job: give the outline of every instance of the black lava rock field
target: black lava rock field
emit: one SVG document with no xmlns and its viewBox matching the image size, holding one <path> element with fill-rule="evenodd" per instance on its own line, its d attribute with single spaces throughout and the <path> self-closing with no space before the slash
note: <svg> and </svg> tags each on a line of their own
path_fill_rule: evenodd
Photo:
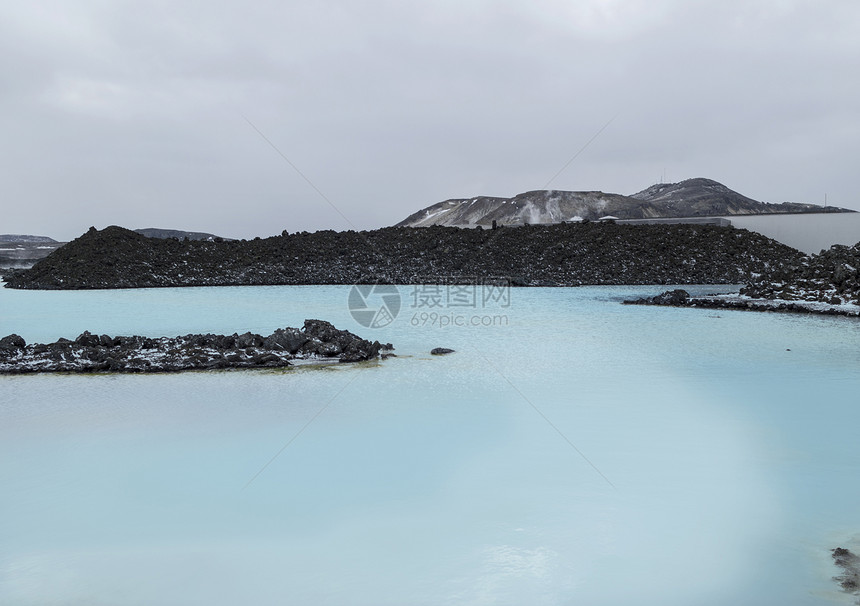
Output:
<svg viewBox="0 0 860 606">
<path fill-rule="evenodd" d="M 776 268 L 759 276 L 744 287 L 740 293 L 752 298 L 823 302 L 832 305 L 849 304 L 860 305 L 860 243 L 853 246 L 835 245 L 819 254 L 804 258 L 795 266 L 785 266 Z"/>
<path fill-rule="evenodd" d="M 153 239 L 114 225 L 99 231 L 93 228 L 28 269 L 7 276 L 7 287 L 22 289 L 96 289 L 188 286 L 338 284 L 381 282 L 400 284 L 469 281 L 476 279 L 504 279 L 517 286 L 556 286 L 648 284 L 748 283 L 753 276 L 797 265 L 804 257 L 801 252 L 751 231 L 706 225 L 623 225 L 610 222 L 586 222 L 496 229 L 467 229 L 437 226 L 425 228 L 387 228 L 370 231 L 333 231 L 303 232 L 247 241 Z"/>
</svg>

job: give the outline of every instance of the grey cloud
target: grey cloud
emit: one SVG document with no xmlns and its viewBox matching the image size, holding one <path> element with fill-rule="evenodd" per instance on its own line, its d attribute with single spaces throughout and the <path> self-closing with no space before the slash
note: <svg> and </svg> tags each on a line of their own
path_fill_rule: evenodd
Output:
<svg viewBox="0 0 860 606">
<path fill-rule="evenodd" d="M 302 229 L 370 228 L 392 223 L 440 199 L 481 194 L 508 195 L 540 187 L 614 114 L 618 119 L 551 185 L 559 189 L 598 189 L 628 194 L 650 185 L 665 171 L 673 181 L 700 175 L 715 178 L 745 194 L 767 201 L 820 201 L 827 190 L 830 203 L 859 208 L 857 163 L 859 125 L 860 11 L 853 2 L 703 2 L 610 0 L 575 2 L 329 2 L 314 3 L 150 2 L 56 4 L 40 9 L 24 4 L 0 8 L 0 184 L 2 229 L 72 238 L 91 225 L 159 226 L 203 230 L 241 238 Z M 246 116 L 350 218 L 347 224 L 244 122 Z"/>
</svg>

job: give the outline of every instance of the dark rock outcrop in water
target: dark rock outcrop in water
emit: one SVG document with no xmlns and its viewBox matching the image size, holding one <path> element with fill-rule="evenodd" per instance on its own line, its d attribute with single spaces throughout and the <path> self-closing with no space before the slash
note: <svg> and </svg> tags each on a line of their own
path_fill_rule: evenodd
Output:
<svg viewBox="0 0 860 606">
<path fill-rule="evenodd" d="M 721 295 L 692 296 L 684 290 L 666 291 L 656 296 L 623 301 L 626 305 L 648 305 L 750 311 L 796 313 L 856 317 L 860 317 L 860 309 L 848 307 L 834 307 L 823 304 L 815 304 L 808 302 L 789 302 L 777 300 L 761 299 L 752 299 L 735 294 Z"/>
<path fill-rule="evenodd" d="M 237 368 L 273 368 L 289 366 L 293 360 L 336 360 L 342 362 L 355 362 L 373 359 L 394 347 L 368 341 L 321 320 L 306 320 L 302 329 L 291 328 L 279 329 L 267 336 L 250 333 L 228 335 L 192 334 L 170 338 L 156 338 L 95 335 L 85 331 L 73 341 L 61 339 L 54 343 L 27 345 L 19 335 L 11 335 L 0 339 L 0 373 L 71 372 L 167 372 Z"/>
<path fill-rule="evenodd" d="M 860 558 L 849 550 L 845 548 L 840 547 L 830 551 L 835 564 L 841 570 L 841 574 L 833 578 L 847 594 L 856 596 L 860 596 Z M 856 603 L 860 604 L 860 598 Z"/>
<path fill-rule="evenodd" d="M 692 297 L 684 291 L 672 291 L 648 298 L 624 302 L 635 304 L 717 308 L 762 311 L 774 311 L 853 316 L 860 316 L 860 243 L 853 246 L 836 245 L 816 255 L 801 258 L 795 263 L 772 268 L 757 276 L 735 295 L 716 295 L 700 297 Z"/>
<path fill-rule="evenodd" d="M 619 284 L 743 283 L 769 268 L 798 263 L 803 254 L 754 232 L 706 225 L 620 225 L 609 223 L 578 223 L 487 230 L 434 227 L 425 229 L 391 228 L 369 231 L 298 233 L 248 241 L 186 241 L 152 239 L 116 226 L 99 231 L 94 229 L 59 249 L 32 268 L 8 277 L 8 287 L 26 289 L 87 289 L 186 286 L 308 284 L 349 284 L 374 281 L 404 284 L 420 282 L 507 278 L 516 286 L 565 286 Z"/>
<path fill-rule="evenodd" d="M 681 306 L 683 306 L 688 302 L 690 296 L 687 291 L 680 289 L 671 290 L 652 297 L 640 299 L 634 302 L 628 301 L 624 303 L 635 303 L 645 305 Z"/>
</svg>

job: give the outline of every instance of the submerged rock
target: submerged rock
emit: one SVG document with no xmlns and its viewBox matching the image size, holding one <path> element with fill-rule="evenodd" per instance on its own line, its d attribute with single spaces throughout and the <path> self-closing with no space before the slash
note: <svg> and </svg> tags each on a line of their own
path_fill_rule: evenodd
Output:
<svg viewBox="0 0 860 606">
<path fill-rule="evenodd" d="M 372 342 L 320 320 L 307 320 L 303 329 L 289 328 L 279 329 L 267 337 L 248 332 L 241 335 L 192 334 L 170 338 L 151 338 L 140 336 L 98 336 L 86 331 L 72 341 L 62 338 L 53 343 L 27 345 L 21 336 L 11 335 L 0 339 L 0 373 L 65 372 L 167 372 L 235 368 L 270 368 L 290 366 L 292 360 L 336 360 L 340 362 L 354 362 L 374 359 L 394 348 L 390 344 L 382 345 L 377 341 Z"/>
<path fill-rule="evenodd" d="M 444 355 L 448 354 L 453 353 L 456 351 L 448 348 L 438 347 L 431 350 L 431 355 Z"/>
</svg>

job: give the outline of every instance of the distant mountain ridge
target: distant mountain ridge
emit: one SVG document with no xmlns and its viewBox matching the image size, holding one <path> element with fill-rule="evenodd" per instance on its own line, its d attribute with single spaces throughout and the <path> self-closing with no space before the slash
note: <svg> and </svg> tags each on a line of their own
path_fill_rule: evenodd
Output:
<svg viewBox="0 0 860 606">
<path fill-rule="evenodd" d="M 14 234 L 0 234 L 0 270 L 19 269 L 28 268 L 64 244 L 46 236 L 41 236 Z"/>
<path fill-rule="evenodd" d="M 757 201 L 742 195 L 715 181 L 703 178 L 695 178 L 676 183 L 654 185 L 630 196 L 596 191 L 580 192 L 549 190 L 529 191 L 510 198 L 479 196 L 471 198 L 445 200 L 414 213 L 396 225 L 396 227 L 424 227 L 439 225 L 464 227 L 491 226 L 494 220 L 498 225 L 548 224 L 569 221 L 596 220 L 606 217 L 621 219 L 649 219 L 754 214 L 840 212 L 855 212 L 845 209 L 808 204 L 790 203 L 772 204 Z"/>
<path fill-rule="evenodd" d="M 186 238 L 190 240 L 204 240 L 213 241 L 216 239 L 227 239 L 210 233 L 200 232 L 193 232 L 180 230 L 156 228 L 145 228 L 133 230 L 137 233 L 150 238 L 166 239 L 167 238 L 174 238 L 182 240 Z"/>
<path fill-rule="evenodd" d="M 7 243 L 26 243 L 30 244 L 43 243 L 55 243 L 58 241 L 46 236 L 24 235 L 18 234 L 0 234 L 0 242 Z"/>
<path fill-rule="evenodd" d="M 636 199 L 661 204 L 667 211 L 675 213 L 689 213 L 674 216 L 710 216 L 756 214 L 842 212 L 855 212 L 835 207 L 827 207 L 811 204 L 785 202 L 777 204 L 760 202 L 739 194 L 719 182 L 703 178 L 693 178 L 678 183 L 664 184 L 656 184 L 629 197 Z"/>
</svg>

